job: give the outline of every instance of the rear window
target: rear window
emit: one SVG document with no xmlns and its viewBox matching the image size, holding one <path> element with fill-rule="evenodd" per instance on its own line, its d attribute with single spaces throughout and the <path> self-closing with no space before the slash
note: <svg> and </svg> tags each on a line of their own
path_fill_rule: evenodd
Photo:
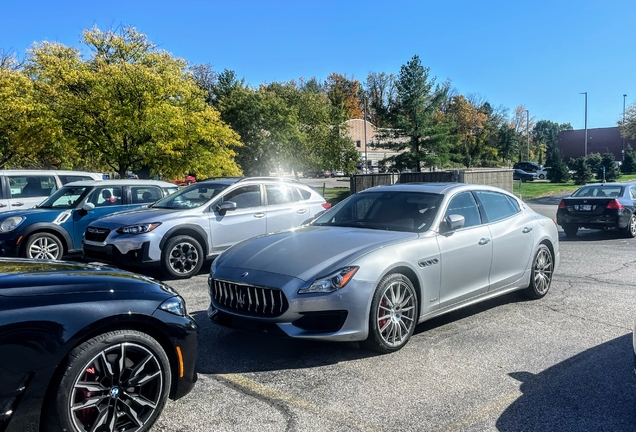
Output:
<svg viewBox="0 0 636 432">
<path fill-rule="evenodd" d="M 572 194 L 573 197 L 613 197 L 622 196 L 623 192 L 623 186 L 604 186 L 600 185 L 598 186 L 586 186 L 579 189 Z"/>
</svg>

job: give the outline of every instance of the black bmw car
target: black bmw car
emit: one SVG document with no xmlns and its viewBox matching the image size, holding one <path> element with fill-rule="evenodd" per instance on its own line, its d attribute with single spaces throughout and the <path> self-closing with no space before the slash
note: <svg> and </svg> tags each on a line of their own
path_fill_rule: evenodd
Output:
<svg viewBox="0 0 636 432">
<path fill-rule="evenodd" d="M 575 236 L 581 227 L 593 229 L 619 229 L 628 237 L 636 237 L 636 217 L 635 212 L 636 190 L 636 183 L 598 183 L 583 186 L 577 190 L 570 196 L 561 200 L 557 212 L 557 224 L 562 226 L 567 236 Z"/>
<path fill-rule="evenodd" d="M 198 329 L 196 322 L 187 314 L 184 301 L 172 288 L 153 279 L 104 266 L 94 266 L 68 262 L 18 259 L 0 259 L 0 432 L 35 431 L 147 431 L 159 416 L 168 398 L 176 399 L 186 394 L 192 389 L 197 377 L 195 369 Z"/>
</svg>

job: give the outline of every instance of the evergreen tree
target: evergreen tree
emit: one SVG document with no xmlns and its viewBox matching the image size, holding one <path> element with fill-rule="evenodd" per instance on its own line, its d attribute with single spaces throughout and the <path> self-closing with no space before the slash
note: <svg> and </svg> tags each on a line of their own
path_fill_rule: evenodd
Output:
<svg viewBox="0 0 636 432">
<path fill-rule="evenodd" d="M 547 177 L 550 182 L 555 183 L 563 183 L 569 181 L 571 177 L 568 167 L 564 160 L 562 152 L 556 147 L 552 147 L 548 152 L 546 163 L 550 168 L 547 172 Z"/>
<path fill-rule="evenodd" d="M 632 149 L 630 145 L 628 145 L 625 151 L 624 156 L 621 167 L 621 172 L 625 174 L 631 174 L 636 173 L 636 152 Z"/>
<path fill-rule="evenodd" d="M 620 171 L 616 163 L 613 153 L 607 152 L 602 155 L 602 163 L 598 174 L 597 175 L 598 180 L 603 180 L 610 182 L 616 181 L 621 175 Z M 603 174 L 603 169 L 606 171 Z"/>
<path fill-rule="evenodd" d="M 597 179 L 602 180 L 603 176 L 602 171 L 602 158 L 600 153 L 591 153 L 587 155 L 586 161 L 588 166 L 592 173 Z"/>
<path fill-rule="evenodd" d="M 570 161 L 570 168 L 576 172 L 572 176 L 576 185 L 582 185 L 588 183 L 593 177 L 592 172 L 588 164 L 588 158 L 580 157 L 581 158 L 574 159 Z"/>
</svg>

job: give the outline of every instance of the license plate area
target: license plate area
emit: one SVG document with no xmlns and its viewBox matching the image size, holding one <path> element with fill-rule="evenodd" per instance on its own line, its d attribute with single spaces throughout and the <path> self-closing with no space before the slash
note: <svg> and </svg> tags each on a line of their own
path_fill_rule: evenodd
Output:
<svg viewBox="0 0 636 432">
<path fill-rule="evenodd" d="M 575 209 L 579 211 L 592 211 L 595 206 L 594 206 L 590 204 L 583 204 L 579 205 L 575 205 Z"/>
</svg>

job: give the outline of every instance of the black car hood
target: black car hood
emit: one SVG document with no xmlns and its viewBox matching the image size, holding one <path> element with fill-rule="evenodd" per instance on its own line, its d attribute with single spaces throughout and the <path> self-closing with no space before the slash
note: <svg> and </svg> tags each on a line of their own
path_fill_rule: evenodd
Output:
<svg viewBox="0 0 636 432">
<path fill-rule="evenodd" d="M 23 296 L 65 294 L 96 292 L 142 291 L 162 294 L 168 297 L 177 294 L 171 288 L 154 279 L 106 266 L 100 266 L 62 261 L 54 261 L 19 259 L 15 258 L 8 259 L 0 258 L 0 296 Z"/>
</svg>

